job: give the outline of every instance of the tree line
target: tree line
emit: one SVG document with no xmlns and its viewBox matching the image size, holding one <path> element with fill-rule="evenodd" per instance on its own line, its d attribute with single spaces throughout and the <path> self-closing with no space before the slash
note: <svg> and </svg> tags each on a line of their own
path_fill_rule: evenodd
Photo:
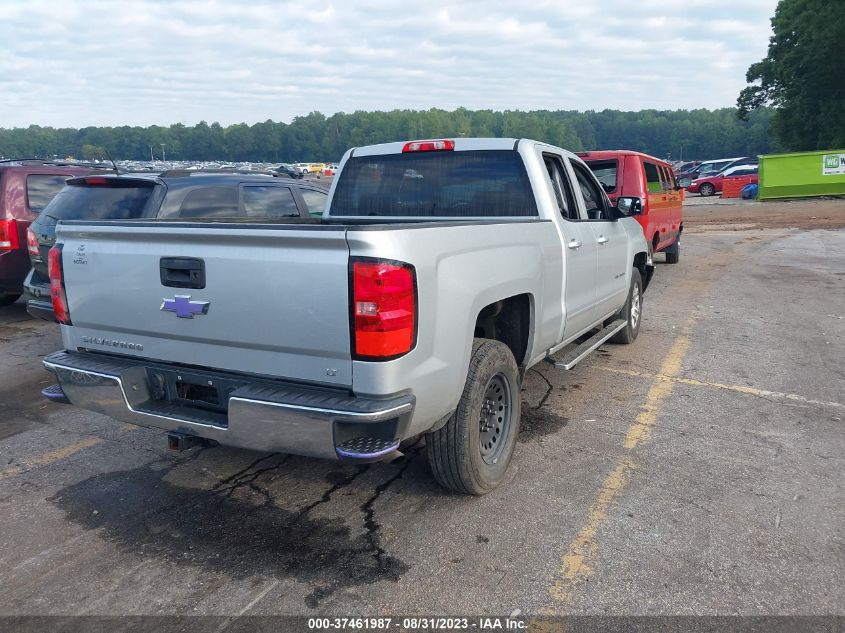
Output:
<svg viewBox="0 0 845 633">
<path fill-rule="evenodd" d="M 316 111 L 287 123 L 268 120 L 251 125 L 243 123 L 225 126 L 203 122 L 193 125 L 56 128 L 33 125 L 26 128 L 0 129 L 0 157 L 102 158 L 105 149 L 116 159 L 161 159 L 163 150 L 168 160 L 210 160 L 280 162 L 335 161 L 350 147 L 391 141 L 426 138 L 475 137 L 504 137 L 533 138 L 575 151 L 594 149 L 631 149 L 670 159 L 702 159 L 762 154 L 779 150 L 768 132 L 773 111 L 763 106 L 748 113 L 747 120 L 739 120 L 733 108 L 665 111 L 531 111 L 453 110 L 432 109 L 425 111 L 403 110 L 343 113 L 326 116 Z"/>
</svg>

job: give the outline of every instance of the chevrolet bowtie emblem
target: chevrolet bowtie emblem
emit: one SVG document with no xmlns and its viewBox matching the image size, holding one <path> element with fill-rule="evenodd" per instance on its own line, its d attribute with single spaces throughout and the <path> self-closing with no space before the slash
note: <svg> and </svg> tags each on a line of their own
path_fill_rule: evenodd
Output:
<svg viewBox="0 0 845 633">
<path fill-rule="evenodd" d="M 191 301 L 191 295 L 175 295 L 174 299 L 163 299 L 160 309 L 163 311 L 175 312 L 178 318 L 192 318 L 196 314 L 207 314 L 210 302 L 206 301 Z"/>
</svg>

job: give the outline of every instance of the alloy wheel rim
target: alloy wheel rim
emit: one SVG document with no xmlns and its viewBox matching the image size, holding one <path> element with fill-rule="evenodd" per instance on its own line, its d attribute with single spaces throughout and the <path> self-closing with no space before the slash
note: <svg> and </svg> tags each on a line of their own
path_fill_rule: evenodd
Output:
<svg viewBox="0 0 845 633">
<path fill-rule="evenodd" d="M 631 312 L 631 326 L 635 329 L 639 321 L 641 310 L 641 299 L 639 286 L 637 285 L 633 294 L 632 293 Z"/>
<path fill-rule="evenodd" d="M 489 380 L 482 403 L 479 422 L 479 446 L 482 459 L 488 464 L 496 464 L 504 451 L 511 428 L 512 404 L 508 378 L 503 373 L 497 373 Z"/>
</svg>

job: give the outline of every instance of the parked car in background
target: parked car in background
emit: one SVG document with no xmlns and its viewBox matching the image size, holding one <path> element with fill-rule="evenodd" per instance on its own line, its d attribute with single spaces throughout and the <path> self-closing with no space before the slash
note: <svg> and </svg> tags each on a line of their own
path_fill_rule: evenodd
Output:
<svg viewBox="0 0 845 633">
<path fill-rule="evenodd" d="M 607 150 L 601 151 L 582 152 L 578 154 L 588 165 L 599 181 L 613 204 L 621 197 L 634 197 L 641 201 L 643 212 L 636 217 L 653 252 L 665 252 L 667 263 L 678 263 L 680 254 L 680 239 L 683 228 L 683 192 L 669 163 L 649 155 L 627 150 Z"/>
<path fill-rule="evenodd" d="M 71 177 L 90 173 L 96 168 L 31 159 L 15 160 L 0 161 L 0 306 L 9 305 L 19 298 L 23 290 L 23 281 L 31 267 L 27 253 L 27 229 L 36 216 L 65 185 L 65 181 Z"/>
<path fill-rule="evenodd" d="M 329 164 L 323 169 L 322 174 L 323 176 L 332 177 L 335 175 L 338 169 L 338 166 L 334 164 Z"/>
<path fill-rule="evenodd" d="M 738 165 L 729 168 L 722 172 L 699 178 L 691 182 L 687 190 L 693 193 L 698 193 L 706 198 L 722 191 L 723 183 L 726 178 L 733 178 L 752 176 L 754 177 L 751 182 L 757 182 L 758 165 Z"/>
<path fill-rule="evenodd" d="M 318 183 L 298 181 L 251 173 L 189 171 L 185 170 L 151 174 L 132 173 L 116 175 L 73 178 L 51 201 L 28 229 L 26 241 L 32 268 L 24 283 L 27 310 L 32 316 L 54 321 L 48 270 L 48 252 L 55 242 L 56 225 L 60 221 L 83 220 L 148 220 L 155 219 L 177 221 L 248 221 L 252 218 L 279 217 L 321 217 L 325 209 L 328 191 Z"/>
<path fill-rule="evenodd" d="M 275 170 L 277 173 L 288 176 L 295 179 L 300 179 L 304 177 L 304 173 L 291 164 L 281 163 Z"/>
</svg>

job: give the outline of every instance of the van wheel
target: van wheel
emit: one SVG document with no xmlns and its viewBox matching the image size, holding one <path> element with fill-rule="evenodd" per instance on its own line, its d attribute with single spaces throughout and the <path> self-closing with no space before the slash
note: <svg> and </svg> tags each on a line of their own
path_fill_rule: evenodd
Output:
<svg viewBox="0 0 845 633">
<path fill-rule="evenodd" d="M 642 289 L 642 278 L 639 270 L 634 268 L 632 272 L 632 278 L 628 298 L 623 308 L 618 314 L 616 318 L 626 320 L 626 326 L 611 338 L 611 342 L 622 344 L 631 344 L 637 337 L 642 317 L 643 298 Z"/>
<path fill-rule="evenodd" d="M 21 295 L 12 293 L 0 293 L 0 306 L 7 306 L 12 304 L 16 302 Z"/>
<path fill-rule="evenodd" d="M 501 483 L 513 456 L 520 424 L 521 412 L 520 378 L 516 362 L 510 349 L 501 342 L 488 339 L 475 339 L 466 382 L 457 409 L 442 428 L 427 434 L 426 445 L 428 460 L 435 479 L 445 488 L 466 494 L 481 495 L 491 491 Z"/>
<path fill-rule="evenodd" d="M 666 262 L 669 264 L 676 264 L 679 262 L 680 250 L 680 236 L 678 236 L 673 244 L 664 251 L 666 254 Z"/>
<path fill-rule="evenodd" d="M 712 196 L 715 192 L 715 187 L 709 183 L 705 183 L 700 186 L 699 191 L 700 195 L 706 197 Z"/>
</svg>

